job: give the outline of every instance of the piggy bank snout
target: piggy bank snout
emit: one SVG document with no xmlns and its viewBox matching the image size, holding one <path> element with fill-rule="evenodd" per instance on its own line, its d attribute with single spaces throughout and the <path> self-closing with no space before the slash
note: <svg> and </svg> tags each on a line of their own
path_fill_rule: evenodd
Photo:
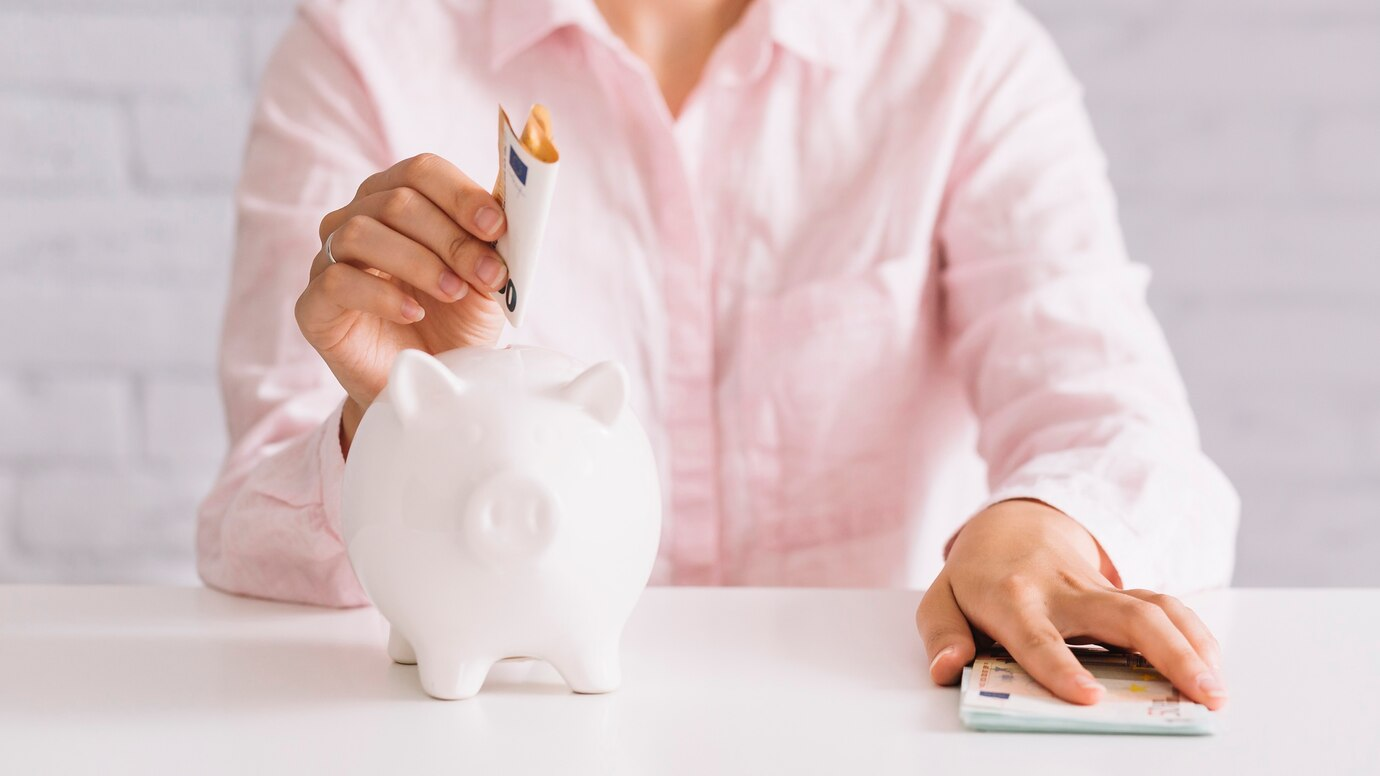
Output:
<svg viewBox="0 0 1380 776">
<path fill-rule="evenodd" d="M 463 517 L 465 539 L 483 556 L 496 560 L 513 560 L 538 557 L 553 543 L 560 518 L 559 500 L 550 488 L 537 479 L 518 472 L 506 471 L 492 476 L 483 481 L 471 496 Z"/>
</svg>

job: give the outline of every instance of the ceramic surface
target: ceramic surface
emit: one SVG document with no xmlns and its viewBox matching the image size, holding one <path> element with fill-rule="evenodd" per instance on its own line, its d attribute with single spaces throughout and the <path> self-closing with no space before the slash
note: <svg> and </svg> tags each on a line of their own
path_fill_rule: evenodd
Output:
<svg viewBox="0 0 1380 776">
<path fill-rule="evenodd" d="M 417 663 L 423 689 L 436 698 L 457 699 L 475 696 L 494 662 L 516 656 L 549 660 L 576 693 L 603 693 L 619 686 L 619 643 L 623 627 L 649 577 L 660 537 L 661 503 L 656 467 L 647 435 L 628 407 L 629 380 L 621 364 L 605 362 L 588 367 L 556 351 L 526 346 L 504 348 L 465 348 L 433 356 L 409 349 L 396 358 L 387 387 L 366 412 L 350 448 L 342 494 L 342 533 L 359 580 L 391 627 L 389 653 L 397 663 Z"/>
</svg>

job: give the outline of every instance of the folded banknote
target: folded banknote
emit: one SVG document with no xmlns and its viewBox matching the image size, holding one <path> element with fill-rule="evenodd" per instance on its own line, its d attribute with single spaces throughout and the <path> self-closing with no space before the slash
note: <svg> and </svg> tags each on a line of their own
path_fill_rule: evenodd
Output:
<svg viewBox="0 0 1380 776">
<path fill-rule="evenodd" d="M 553 141 L 550 112 L 540 104 L 531 107 L 521 135 L 515 132 L 505 111 L 500 105 L 498 137 L 499 171 L 493 192 L 505 212 L 507 230 L 494 244 L 508 268 L 508 283 L 495 295 L 512 327 L 520 326 L 533 291 L 543 238 L 553 197 L 559 164 L 559 154 Z"/>
<path fill-rule="evenodd" d="M 1139 654 L 1092 647 L 1073 647 L 1074 654 L 1107 690 L 1101 701 L 1088 707 L 1059 700 L 1030 676 L 999 646 L 978 656 L 971 666 L 964 668 L 960 693 L 960 718 L 970 729 L 994 731 L 1201 735 L 1213 733 L 1213 711 L 1184 697 Z"/>
</svg>

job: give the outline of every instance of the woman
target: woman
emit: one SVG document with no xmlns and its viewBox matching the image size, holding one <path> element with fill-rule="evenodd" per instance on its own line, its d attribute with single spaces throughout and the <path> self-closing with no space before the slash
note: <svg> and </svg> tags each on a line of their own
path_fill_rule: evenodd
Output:
<svg viewBox="0 0 1380 776">
<path fill-rule="evenodd" d="M 655 583 L 928 586 L 917 619 L 935 682 L 953 683 L 974 653 L 974 633 L 996 637 L 1049 689 L 1075 703 L 1094 703 L 1103 691 L 1065 647 L 1065 638 L 1086 637 L 1139 649 L 1187 695 L 1216 709 L 1225 701 L 1216 640 L 1183 603 L 1144 588 L 1187 590 L 1229 581 L 1238 504 L 1230 485 L 1199 450 L 1193 419 L 1169 352 L 1144 300 L 1146 272 L 1126 259 L 1105 170 L 1074 81 L 1037 23 L 1006 0 L 876 0 L 854 3 L 777 0 L 515 0 L 487 3 L 308 0 L 268 66 L 238 197 L 240 228 L 221 364 L 233 450 L 199 517 L 199 570 L 208 585 L 245 594 L 340 606 L 365 605 L 338 534 L 340 473 L 355 429 L 400 349 L 443 350 L 513 340 L 556 348 L 588 361 L 618 358 L 634 377 L 634 409 L 652 434 L 666 493 L 666 523 Z M 494 176 L 494 106 L 521 114 L 533 101 L 548 104 L 564 161 L 535 298 L 521 331 L 507 333 L 492 292 L 505 284 L 505 266 L 489 244 L 506 226 L 484 183 Z"/>
</svg>

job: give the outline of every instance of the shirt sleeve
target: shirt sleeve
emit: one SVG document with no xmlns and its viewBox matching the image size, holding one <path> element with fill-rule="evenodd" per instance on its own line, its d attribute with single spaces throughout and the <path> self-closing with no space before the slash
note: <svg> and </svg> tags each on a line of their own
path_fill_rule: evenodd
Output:
<svg viewBox="0 0 1380 776">
<path fill-rule="evenodd" d="M 1103 155 L 1094 136 L 1078 86 L 1046 33 L 1024 12 L 1011 3 L 1001 17 L 990 24 L 968 93 L 970 118 L 961 139 L 939 229 L 946 325 L 953 355 L 980 424 L 979 451 L 989 467 L 990 504 L 1013 498 L 1036 498 L 1066 513 L 1094 534 L 1127 586 L 1179 592 L 1228 584 L 1232 572 L 1239 503 L 1231 484 L 1202 451 L 1182 380 L 1146 299 L 1149 270 L 1127 259 Z"/>
<path fill-rule="evenodd" d="M 364 177 L 386 166 L 386 146 L 364 82 L 350 60 L 327 5 L 307 4 L 301 9 L 267 65 L 246 151 L 243 175 L 236 193 L 237 235 L 220 355 L 220 375 L 230 441 L 228 457 L 198 515 L 197 556 L 199 574 L 207 585 L 238 594 L 335 606 L 353 606 L 368 603 L 349 563 L 339 530 L 339 492 L 344 463 L 338 435 L 344 392 L 296 326 L 294 308 L 320 244 L 317 232 L 321 217 L 348 202 Z"/>
</svg>

